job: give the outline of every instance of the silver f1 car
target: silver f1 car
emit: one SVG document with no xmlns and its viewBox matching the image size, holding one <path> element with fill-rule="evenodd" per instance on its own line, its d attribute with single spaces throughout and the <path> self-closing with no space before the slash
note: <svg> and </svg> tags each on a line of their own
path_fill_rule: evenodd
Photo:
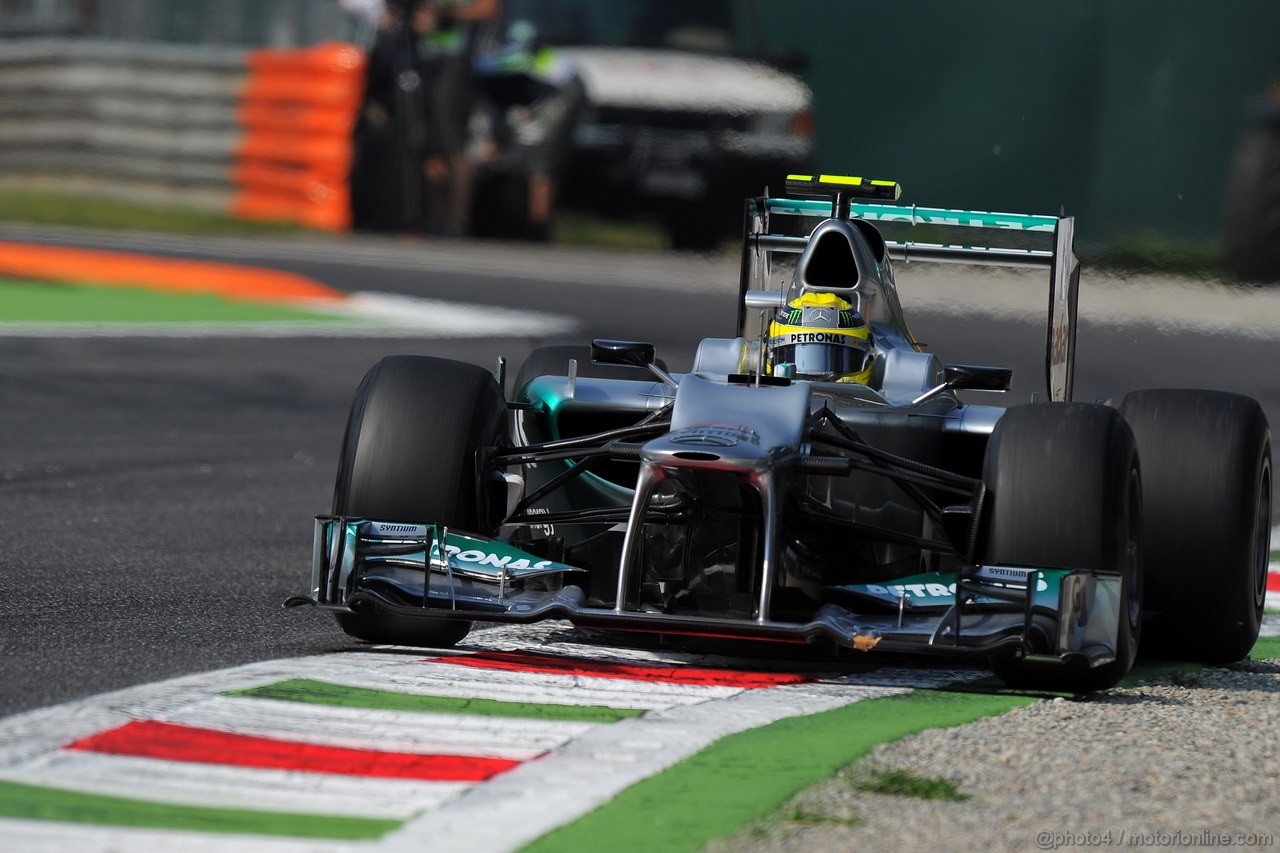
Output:
<svg viewBox="0 0 1280 853">
<path fill-rule="evenodd" d="M 1214 662 L 1243 658 L 1258 636 L 1267 574 L 1272 468 L 1269 426 L 1257 401 L 1232 394 L 1182 389 L 1131 392 L 1117 406 L 1071 402 L 1079 273 L 1072 219 L 898 206 L 896 183 L 800 174 L 788 180 L 788 197 L 747 200 L 736 338 L 702 340 L 689 373 L 671 374 L 647 343 L 597 340 L 588 347 L 549 347 L 531 353 L 505 399 L 505 363 L 494 374 L 470 364 L 411 355 L 385 358 L 370 370 L 356 394 L 341 455 L 332 514 L 317 518 L 310 594 L 290 600 L 332 610 L 346 633 L 371 642 L 450 646 L 476 621 L 522 623 L 555 618 L 594 628 L 843 647 L 874 655 L 900 653 L 985 659 L 1008 684 L 1081 691 L 1109 687 L 1128 672 L 1138 652 Z M 1050 281 L 1045 401 L 1004 408 L 964 403 L 957 391 L 1009 389 L 1010 369 L 944 363 L 913 339 L 898 299 L 894 259 L 1042 268 Z M 988 245 L 887 240 L 883 234 L 900 225 L 918 232 L 980 234 Z"/>
</svg>

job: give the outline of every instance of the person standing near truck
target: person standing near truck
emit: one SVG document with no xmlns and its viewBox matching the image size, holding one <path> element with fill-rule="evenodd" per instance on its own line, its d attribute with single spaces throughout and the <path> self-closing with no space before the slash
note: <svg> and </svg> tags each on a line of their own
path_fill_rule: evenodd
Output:
<svg viewBox="0 0 1280 853">
<path fill-rule="evenodd" d="M 432 72 L 421 56 L 420 40 L 435 27 L 435 3 L 430 0 L 393 0 L 388 4 L 369 48 L 364 94 L 354 130 L 353 157 L 350 178 L 352 221 L 355 230 L 417 232 L 426 226 L 424 167 L 432 155 L 429 146 L 440 134 L 428 124 L 432 113 L 425 88 Z"/>
<path fill-rule="evenodd" d="M 474 87 L 472 65 L 478 27 L 497 14 L 497 0 L 472 0 L 466 3 L 441 0 L 391 0 L 369 51 L 365 93 L 355 129 L 351 185 L 353 226 L 358 230 L 410 231 L 460 236 L 466 232 L 470 203 L 470 167 L 466 157 Z"/>
<path fill-rule="evenodd" d="M 423 39 L 423 48 L 432 68 L 432 78 L 429 82 L 428 108 L 435 113 L 431 124 L 441 135 L 432 148 L 440 154 L 426 163 L 426 178 L 435 231 L 450 236 L 460 236 L 468 232 L 472 191 L 472 168 L 467 156 L 470 122 L 476 99 L 474 67 L 476 53 L 485 26 L 496 21 L 499 13 L 499 0 L 440 0 L 438 26 Z"/>
</svg>

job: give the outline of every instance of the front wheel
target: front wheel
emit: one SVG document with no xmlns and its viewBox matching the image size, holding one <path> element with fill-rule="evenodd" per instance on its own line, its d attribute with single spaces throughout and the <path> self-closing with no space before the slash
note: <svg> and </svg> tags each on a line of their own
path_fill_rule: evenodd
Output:
<svg viewBox="0 0 1280 853">
<path fill-rule="evenodd" d="M 335 487 L 333 514 L 387 521 L 439 524 L 487 535 L 496 527 L 497 508 L 492 506 L 478 462 L 478 449 L 499 443 L 507 433 L 507 412 L 503 395 L 492 375 L 479 367 L 449 360 L 417 356 L 389 356 L 369 370 L 358 390 L 349 417 Z M 355 612 L 335 614 L 340 627 L 351 636 L 371 642 L 418 646 L 452 646 L 467 635 L 471 623 L 459 620 L 406 617 L 368 606 Z"/>
<path fill-rule="evenodd" d="M 1133 434 L 1119 413 L 1107 406 L 1079 403 L 1038 403 L 1010 408 L 997 424 L 988 446 L 984 467 L 990 513 L 981 559 L 985 564 L 1086 570 L 1120 577 L 1120 596 L 1115 608 L 1116 641 L 1114 661 L 1098 667 L 1034 663 L 1003 654 L 992 659 L 993 670 L 1010 686 L 1085 692 L 1113 687 L 1131 668 L 1136 657 L 1142 621 L 1142 484 Z"/>
</svg>

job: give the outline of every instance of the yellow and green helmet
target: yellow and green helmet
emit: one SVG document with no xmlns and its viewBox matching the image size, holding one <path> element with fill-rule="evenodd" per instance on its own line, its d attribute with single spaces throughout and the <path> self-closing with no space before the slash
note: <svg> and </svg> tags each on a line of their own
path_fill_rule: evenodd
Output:
<svg viewBox="0 0 1280 853">
<path fill-rule="evenodd" d="M 866 384 L 870 379 L 873 357 L 870 331 L 861 316 L 849 302 L 832 293 L 803 293 L 778 312 L 769 329 L 770 362 L 776 374 L 780 365 L 790 364 L 794 378 Z"/>
</svg>

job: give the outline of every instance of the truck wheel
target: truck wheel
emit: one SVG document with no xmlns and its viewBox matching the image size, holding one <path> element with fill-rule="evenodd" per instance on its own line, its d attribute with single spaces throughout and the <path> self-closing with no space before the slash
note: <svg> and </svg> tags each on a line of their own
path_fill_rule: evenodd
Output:
<svg viewBox="0 0 1280 853">
<path fill-rule="evenodd" d="M 981 557 L 984 564 L 1077 569 L 1121 576 L 1115 660 L 1099 667 L 1030 662 L 1011 655 L 996 655 L 991 661 L 996 674 L 1009 685 L 1080 692 L 1111 688 L 1132 668 L 1142 627 L 1142 486 L 1133 434 L 1117 411 L 1105 406 L 1081 403 L 1039 403 L 1010 408 L 998 422 L 989 443 L 984 464 L 984 481 L 988 489 L 989 522 Z"/>
<path fill-rule="evenodd" d="M 1144 603 L 1152 617 L 1143 647 L 1144 655 L 1216 663 L 1236 661 L 1247 655 L 1257 640 L 1266 594 L 1271 518 L 1272 462 L 1269 424 L 1261 406 L 1253 398 L 1222 392 L 1185 389 L 1162 389 L 1133 392 L 1125 397 L 1119 409 L 1134 433 L 1143 467 L 1145 502 L 1144 540 L 1148 583 Z"/>
<path fill-rule="evenodd" d="M 333 514 L 412 523 L 433 522 L 487 535 L 495 525 L 477 467 L 477 449 L 498 443 L 507 431 L 505 401 L 492 375 L 479 367 L 449 360 L 417 356 L 385 357 L 369 371 L 356 393 L 345 435 L 335 487 Z M 403 617 L 372 606 L 354 612 L 335 614 L 340 627 L 351 636 L 371 642 L 419 646 L 452 646 L 466 636 L 472 623 L 459 620 Z"/>
</svg>

